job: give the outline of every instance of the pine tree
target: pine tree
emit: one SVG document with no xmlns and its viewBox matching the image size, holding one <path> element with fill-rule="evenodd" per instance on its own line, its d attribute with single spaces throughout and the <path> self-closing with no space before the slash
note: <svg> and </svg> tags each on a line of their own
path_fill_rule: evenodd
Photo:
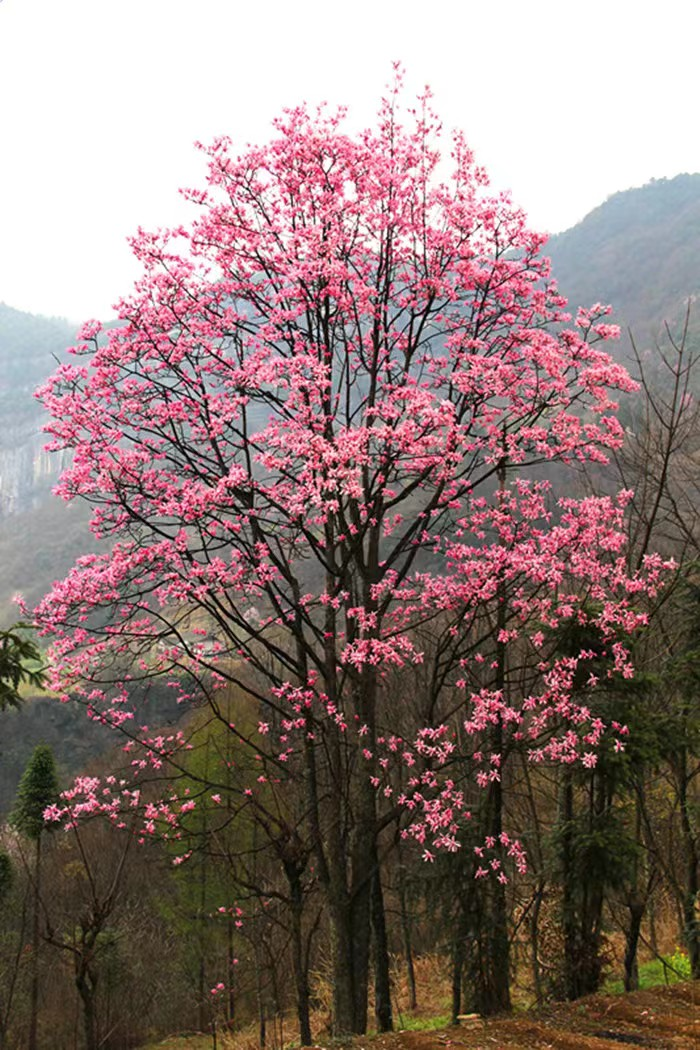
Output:
<svg viewBox="0 0 700 1050">
<path fill-rule="evenodd" d="M 46 745 L 39 745 L 35 749 L 21 779 L 10 820 L 11 825 L 21 834 L 35 843 L 35 852 L 33 881 L 34 885 L 31 972 L 31 1000 L 30 1025 L 27 1045 L 29 1050 L 37 1050 L 37 1033 L 39 986 L 40 914 L 41 878 L 41 854 L 42 836 L 45 826 L 43 814 L 46 808 L 58 798 L 59 790 L 54 758 L 51 748 Z"/>
<path fill-rule="evenodd" d="M 42 687 L 44 680 L 44 672 L 40 669 L 34 669 L 27 665 L 40 661 L 40 654 L 35 644 L 18 632 L 24 625 L 18 624 L 11 628 L 0 632 L 0 710 L 19 706 L 21 702 L 19 688 L 25 682 L 38 689 Z"/>
</svg>

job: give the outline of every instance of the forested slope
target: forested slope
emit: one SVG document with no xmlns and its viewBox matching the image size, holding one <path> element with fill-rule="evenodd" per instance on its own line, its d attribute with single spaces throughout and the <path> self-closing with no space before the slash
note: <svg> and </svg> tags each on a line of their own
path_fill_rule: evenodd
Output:
<svg viewBox="0 0 700 1050">
<path fill-rule="evenodd" d="M 666 321 L 675 322 L 683 312 L 686 303 L 700 292 L 700 174 L 682 174 L 672 179 L 652 181 L 642 187 L 616 193 L 572 228 L 551 238 L 546 248 L 552 260 L 552 269 L 562 291 L 575 304 L 587 304 L 597 301 L 613 304 L 615 319 L 624 327 L 631 326 L 644 343 Z"/>
</svg>

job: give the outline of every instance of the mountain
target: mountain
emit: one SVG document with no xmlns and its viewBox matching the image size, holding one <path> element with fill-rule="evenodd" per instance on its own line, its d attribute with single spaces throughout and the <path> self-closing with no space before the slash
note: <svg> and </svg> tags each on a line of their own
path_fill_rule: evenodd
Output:
<svg viewBox="0 0 700 1050">
<path fill-rule="evenodd" d="M 37 316 L 22 312 L 0 303 L 0 451 L 0 523 L 8 517 L 36 505 L 40 498 L 48 494 L 61 465 L 57 457 L 51 458 L 43 450 L 45 439 L 42 433 L 43 411 L 33 395 L 35 389 L 51 372 L 75 334 L 74 327 L 64 320 Z"/>
<path fill-rule="evenodd" d="M 686 304 L 700 293 L 700 174 L 683 174 L 671 179 L 653 180 L 644 186 L 614 194 L 572 228 L 550 239 L 546 249 L 552 260 L 552 270 L 561 290 L 573 305 L 589 305 L 597 301 L 613 304 L 615 320 L 625 328 L 632 327 L 636 339 L 646 342 L 656 335 L 666 320 L 674 327 L 685 314 Z"/>
<path fill-rule="evenodd" d="M 41 430 L 46 414 L 33 395 L 36 388 L 49 375 L 74 339 L 76 328 L 63 319 L 42 317 L 19 311 L 0 303 L 0 542 L 0 624 L 5 625 L 18 617 L 11 600 L 14 593 L 21 591 L 32 601 L 38 600 L 54 580 L 62 576 L 89 541 L 86 523 L 87 516 L 83 509 L 64 506 L 50 494 L 63 464 L 63 457 L 44 452 L 46 437 Z"/>
</svg>

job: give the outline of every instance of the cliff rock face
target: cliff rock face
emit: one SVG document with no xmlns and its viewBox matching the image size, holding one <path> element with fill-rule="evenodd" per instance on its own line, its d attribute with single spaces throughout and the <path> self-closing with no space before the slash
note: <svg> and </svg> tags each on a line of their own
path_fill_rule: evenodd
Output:
<svg viewBox="0 0 700 1050">
<path fill-rule="evenodd" d="M 42 414 L 39 409 L 33 417 L 26 420 L 23 425 L 4 425 L 0 437 L 0 522 L 10 516 L 35 508 L 49 496 L 63 465 L 64 456 L 49 454 L 44 450 L 45 436 L 41 430 Z M 5 422 L 9 413 L 5 412 L 4 416 Z"/>
<path fill-rule="evenodd" d="M 18 616 L 11 598 L 18 591 L 37 599 L 68 567 L 68 552 L 74 556 L 77 541 L 89 545 L 83 525 L 84 515 L 60 513 L 51 492 L 65 461 L 65 456 L 48 454 L 44 449 L 46 437 L 42 431 L 44 410 L 34 397 L 34 391 L 49 375 L 74 339 L 75 327 L 64 320 L 41 317 L 18 311 L 0 303 L 0 624 L 11 622 Z"/>
<path fill-rule="evenodd" d="M 34 397 L 34 390 L 51 372 L 74 336 L 74 327 L 64 320 L 39 317 L 0 305 L 0 521 L 12 515 L 32 509 L 48 495 L 62 467 L 60 457 L 48 455 L 44 450 L 45 438 L 42 432 L 43 410 Z"/>
</svg>

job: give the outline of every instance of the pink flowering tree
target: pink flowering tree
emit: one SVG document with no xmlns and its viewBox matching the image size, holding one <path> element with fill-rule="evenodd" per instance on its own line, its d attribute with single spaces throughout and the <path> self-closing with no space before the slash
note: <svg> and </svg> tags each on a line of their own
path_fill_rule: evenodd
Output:
<svg viewBox="0 0 700 1050">
<path fill-rule="evenodd" d="M 633 385 L 600 345 L 617 334 L 600 305 L 571 317 L 550 276 L 542 241 L 504 195 L 492 196 L 461 134 L 452 135 L 440 160 L 441 131 L 425 97 L 401 122 L 398 80 L 380 109 L 377 128 L 352 137 L 342 129 L 343 114 L 294 108 L 277 120 L 271 142 L 236 155 L 227 138 L 202 149 L 209 165 L 206 188 L 185 191 L 198 213 L 190 227 L 136 235 L 132 245 L 144 271 L 131 296 L 118 303 L 119 326 L 104 333 L 96 321 L 82 327 L 72 363 L 62 365 L 42 390 L 53 448 L 74 454 L 58 488 L 61 497 L 93 504 L 92 528 L 104 551 L 82 558 L 34 612 L 37 623 L 52 638 L 53 686 L 130 736 L 135 770 L 175 760 L 182 738 L 153 735 L 129 702 L 129 684 L 141 676 L 168 675 L 183 698 L 203 702 L 259 756 L 260 778 L 297 785 L 301 830 L 311 849 L 332 932 L 335 1031 L 362 1032 L 366 1027 L 372 888 L 377 875 L 377 832 L 390 810 L 406 809 L 412 835 L 433 851 L 458 849 L 466 811 L 452 768 L 467 761 L 489 797 L 485 852 L 523 860 L 503 827 L 499 756 L 511 738 L 523 739 L 536 759 L 594 762 L 597 743 L 608 730 L 581 701 L 573 679 L 590 654 L 559 655 L 550 640 L 565 621 L 591 621 L 620 673 L 632 673 L 620 636 L 641 624 L 640 595 L 655 586 L 662 566 L 650 556 L 634 577 L 624 570 L 622 498 L 556 502 L 546 482 L 525 481 L 535 464 L 603 460 L 623 440 L 613 393 Z M 423 726 L 415 727 L 385 686 L 393 670 L 421 669 Z M 248 694 L 259 711 L 258 732 L 237 728 L 220 699 L 232 685 Z M 461 742 L 488 737 L 488 752 L 477 758 L 447 730 L 447 710 L 459 712 Z M 392 762 L 409 768 L 400 799 L 391 784 Z M 440 641 L 426 654 L 419 643 L 426 624 Z M 526 653 L 529 673 L 513 675 Z"/>
</svg>

